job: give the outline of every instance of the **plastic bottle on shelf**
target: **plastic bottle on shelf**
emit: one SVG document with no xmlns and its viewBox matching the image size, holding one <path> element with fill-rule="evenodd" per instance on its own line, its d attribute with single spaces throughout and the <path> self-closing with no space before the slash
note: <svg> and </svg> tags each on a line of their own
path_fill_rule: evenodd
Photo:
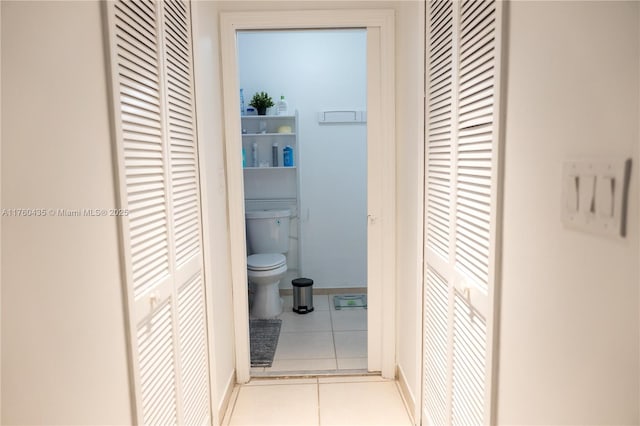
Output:
<svg viewBox="0 0 640 426">
<path fill-rule="evenodd" d="M 244 147 L 242 149 L 242 165 L 244 169 L 246 166 L 246 155 Z"/>
<path fill-rule="evenodd" d="M 288 113 L 288 104 L 286 100 L 285 99 L 284 95 L 282 95 L 276 106 L 276 115 L 287 115 Z"/>
<path fill-rule="evenodd" d="M 241 116 L 245 115 L 245 105 L 243 89 L 241 87 L 240 92 L 240 108 Z"/>
<path fill-rule="evenodd" d="M 294 163 L 293 156 L 293 148 L 289 145 L 287 145 L 283 150 L 283 166 L 286 167 L 293 167 Z"/>
<path fill-rule="evenodd" d="M 272 167 L 278 167 L 278 148 L 279 146 L 277 142 L 274 142 L 272 146 Z"/>
<path fill-rule="evenodd" d="M 251 155 L 252 155 L 251 160 L 252 161 L 251 166 L 254 167 L 258 167 L 258 146 L 257 142 L 253 142 L 252 146 L 252 150 Z"/>
</svg>

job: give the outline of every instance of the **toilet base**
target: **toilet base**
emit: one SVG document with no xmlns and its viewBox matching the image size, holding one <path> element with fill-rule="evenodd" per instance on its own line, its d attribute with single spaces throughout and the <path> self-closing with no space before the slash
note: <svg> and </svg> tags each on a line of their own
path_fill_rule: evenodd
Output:
<svg viewBox="0 0 640 426">
<path fill-rule="evenodd" d="M 254 293 L 252 306 L 250 312 L 251 317 L 262 319 L 275 318 L 283 312 L 283 303 L 279 293 L 279 280 L 274 283 L 268 284 L 255 284 L 255 293 Z"/>
</svg>

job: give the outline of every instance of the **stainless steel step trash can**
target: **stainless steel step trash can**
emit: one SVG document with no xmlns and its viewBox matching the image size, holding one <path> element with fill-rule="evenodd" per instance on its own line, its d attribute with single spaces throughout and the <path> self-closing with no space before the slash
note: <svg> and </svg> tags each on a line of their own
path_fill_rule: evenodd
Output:
<svg viewBox="0 0 640 426">
<path fill-rule="evenodd" d="M 313 289 L 312 291 L 313 280 L 306 278 L 298 278 L 293 280 L 292 279 L 293 291 L 293 311 L 299 314 L 304 314 L 312 312 L 314 310 L 313 303 Z"/>
</svg>

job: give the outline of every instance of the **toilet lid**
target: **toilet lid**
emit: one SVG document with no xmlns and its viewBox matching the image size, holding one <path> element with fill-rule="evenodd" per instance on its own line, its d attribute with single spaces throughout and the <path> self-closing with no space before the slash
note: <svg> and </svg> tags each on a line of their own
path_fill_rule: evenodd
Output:
<svg viewBox="0 0 640 426">
<path fill-rule="evenodd" d="M 265 253 L 261 254 L 256 254 L 248 256 L 247 261 L 247 265 L 248 269 L 255 271 L 261 271 L 273 269 L 280 267 L 286 264 L 286 258 L 283 254 L 275 253 Z"/>
</svg>

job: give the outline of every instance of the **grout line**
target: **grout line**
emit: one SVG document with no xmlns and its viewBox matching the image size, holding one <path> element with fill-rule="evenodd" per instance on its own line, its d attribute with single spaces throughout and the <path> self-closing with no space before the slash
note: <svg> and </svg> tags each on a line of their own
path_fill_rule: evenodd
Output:
<svg viewBox="0 0 640 426">
<path fill-rule="evenodd" d="M 330 308 L 329 313 L 330 313 L 331 329 L 333 345 L 336 370 L 339 370 L 337 348 L 335 340 L 335 335 L 334 322 L 333 315 Z M 331 308 L 331 305 L 328 307 Z"/>
<path fill-rule="evenodd" d="M 287 331 L 283 331 L 279 334 L 302 334 L 321 333 L 326 333 L 331 332 L 334 330 L 332 329 L 326 329 L 324 330 L 307 330 Z"/>
<path fill-rule="evenodd" d="M 320 387 L 319 378 L 316 378 L 316 383 L 317 403 L 317 415 L 318 425 L 321 425 L 321 420 L 320 393 Z"/>
</svg>

